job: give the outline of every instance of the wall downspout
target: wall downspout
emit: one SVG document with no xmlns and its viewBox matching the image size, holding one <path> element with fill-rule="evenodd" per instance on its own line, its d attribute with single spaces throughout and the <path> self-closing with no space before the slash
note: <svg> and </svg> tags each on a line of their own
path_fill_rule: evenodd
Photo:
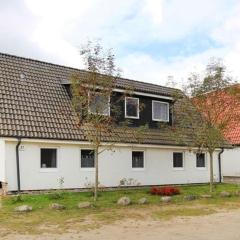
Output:
<svg viewBox="0 0 240 240">
<path fill-rule="evenodd" d="M 18 138 L 18 142 L 16 146 L 16 159 L 17 175 L 17 181 L 18 193 L 20 193 L 21 189 L 20 174 L 20 170 L 19 155 L 19 147 L 21 143 L 21 138 Z"/>
<path fill-rule="evenodd" d="M 221 148 L 221 150 L 218 154 L 218 158 L 219 172 L 219 183 L 222 183 L 222 171 L 221 160 L 221 156 L 224 151 L 224 148 Z"/>
</svg>

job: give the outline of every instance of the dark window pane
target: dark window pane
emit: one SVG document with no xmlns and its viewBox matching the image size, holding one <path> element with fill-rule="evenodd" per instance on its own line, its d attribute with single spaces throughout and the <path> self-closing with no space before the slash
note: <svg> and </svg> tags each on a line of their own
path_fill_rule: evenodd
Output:
<svg viewBox="0 0 240 240">
<path fill-rule="evenodd" d="M 94 168 L 95 157 L 94 150 L 81 150 L 81 167 L 84 168 Z"/>
<path fill-rule="evenodd" d="M 134 98 L 126 98 L 126 116 L 131 117 L 138 117 L 138 99 Z"/>
<path fill-rule="evenodd" d="M 153 119 L 155 120 L 168 121 L 169 107 L 170 106 L 166 103 L 155 101 L 153 101 Z"/>
<path fill-rule="evenodd" d="M 57 149 L 53 149 L 47 148 L 46 149 L 42 148 L 41 151 L 41 168 L 56 168 L 57 166 Z"/>
<path fill-rule="evenodd" d="M 97 95 L 95 96 L 91 96 L 90 102 L 89 105 L 89 109 L 91 113 L 104 115 L 108 115 L 109 113 L 109 97 L 107 96 L 101 95 Z"/>
<path fill-rule="evenodd" d="M 199 167 L 205 167 L 205 154 L 203 153 L 197 153 L 196 156 L 196 166 Z"/>
<path fill-rule="evenodd" d="M 132 152 L 132 168 L 144 168 L 144 152 L 139 151 L 136 151 Z"/>
<path fill-rule="evenodd" d="M 183 168 L 183 153 L 179 153 L 175 152 L 174 154 L 173 152 L 173 167 L 176 168 Z"/>
</svg>

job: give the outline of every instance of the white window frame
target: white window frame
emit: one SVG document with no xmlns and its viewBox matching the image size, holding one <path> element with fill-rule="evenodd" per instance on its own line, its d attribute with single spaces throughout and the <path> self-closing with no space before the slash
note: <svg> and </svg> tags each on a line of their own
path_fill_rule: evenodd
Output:
<svg viewBox="0 0 240 240">
<path fill-rule="evenodd" d="M 164 122 L 169 122 L 169 103 L 167 102 L 162 101 L 152 100 L 152 119 L 153 121 Z M 154 118 L 154 107 L 153 106 L 155 102 L 166 104 L 168 109 L 167 114 L 167 120 L 162 119 L 158 119 Z"/>
<path fill-rule="evenodd" d="M 139 119 L 139 98 L 133 97 L 125 97 L 125 118 L 138 119 Z M 127 113 L 127 99 L 137 99 L 138 103 L 137 108 L 137 116 L 128 116 Z"/>
<path fill-rule="evenodd" d="M 185 152 L 181 151 L 173 151 L 172 154 L 172 166 L 173 170 L 179 171 L 180 170 L 181 171 L 185 169 Z M 182 162 L 183 160 L 183 167 L 174 167 L 174 158 L 173 157 L 174 153 L 182 153 L 183 157 Z"/>
<path fill-rule="evenodd" d="M 145 158 L 145 151 L 143 150 L 132 150 L 131 153 L 131 167 L 133 171 L 144 171 L 146 167 L 145 164 L 146 163 Z M 132 153 L 134 152 L 143 152 L 143 168 L 137 167 L 139 168 L 134 168 L 132 163 L 133 159 L 132 158 Z"/>
<path fill-rule="evenodd" d="M 110 96 L 108 96 L 108 113 L 106 114 L 102 114 L 104 113 L 100 114 L 99 112 L 99 115 L 106 116 L 110 116 L 110 112 L 111 108 L 110 103 Z M 92 112 L 90 109 L 90 103 L 88 100 L 88 113 L 93 114 L 98 114 L 96 112 Z M 88 99 L 90 99 L 90 96 L 91 92 L 88 92 Z"/>
<path fill-rule="evenodd" d="M 95 158 L 96 154 L 95 156 L 96 153 L 94 149 L 92 148 L 84 147 L 86 148 L 81 148 L 80 151 L 80 169 L 81 171 L 85 171 L 90 172 L 95 171 Z M 84 150 L 90 150 L 94 151 L 94 167 L 82 167 L 81 164 L 81 151 Z"/>
<path fill-rule="evenodd" d="M 39 161 L 40 169 L 39 171 L 43 173 L 48 173 L 49 171 L 49 173 L 53 172 L 57 172 L 59 168 L 59 147 L 53 146 L 40 146 L 39 149 Z M 56 167 L 54 168 L 42 168 L 41 165 L 41 149 L 56 149 Z"/>
<path fill-rule="evenodd" d="M 207 168 L 207 156 L 206 152 L 203 152 L 201 153 L 205 155 L 205 167 L 197 167 L 197 153 L 198 155 L 197 151 L 195 154 L 195 165 L 196 169 L 201 170 L 206 170 Z"/>
</svg>

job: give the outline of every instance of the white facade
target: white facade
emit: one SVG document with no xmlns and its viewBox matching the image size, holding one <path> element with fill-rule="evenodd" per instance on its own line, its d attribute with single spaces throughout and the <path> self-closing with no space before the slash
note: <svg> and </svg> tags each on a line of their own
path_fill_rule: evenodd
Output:
<svg viewBox="0 0 240 240">
<path fill-rule="evenodd" d="M 133 178 L 143 185 L 181 184 L 194 183 L 202 183 L 209 182 L 209 156 L 206 157 L 206 168 L 196 168 L 196 153 L 190 152 L 186 149 L 179 147 L 145 145 L 131 146 L 122 144 L 109 151 L 104 151 L 99 157 L 99 178 L 100 184 L 109 187 L 118 186 L 121 179 L 126 178 Z M 80 165 L 80 155 L 81 149 L 88 149 L 86 143 L 79 143 L 59 141 L 49 141 L 45 142 L 42 140 L 24 140 L 20 147 L 20 168 L 21 190 L 55 189 L 60 187 L 59 179 L 64 178 L 63 188 L 82 188 L 86 187 L 87 182 L 94 182 L 94 169 L 83 169 Z M 4 142 L 3 139 L 0 146 L 1 161 L 0 162 L 0 171 L 1 177 L 5 175 L 7 177 L 2 179 L 8 183 L 8 190 L 13 191 L 17 190 L 16 156 L 16 147 L 17 141 L 9 139 Z M 57 169 L 40 169 L 40 148 L 57 148 Z M 144 150 L 145 162 L 143 169 L 132 169 L 132 150 Z M 173 169 L 173 152 L 182 152 L 184 153 L 184 169 Z M 218 170 L 217 151 L 214 155 L 214 169 L 215 179 L 218 180 Z"/>
<path fill-rule="evenodd" d="M 240 147 L 236 147 L 233 149 L 225 149 L 222 155 L 222 175 L 225 176 L 239 176 L 240 178 Z"/>
<path fill-rule="evenodd" d="M 5 141 L 2 139 L 0 139 L 0 182 L 4 182 L 6 181 L 5 176 L 5 163 L 6 159 L 5 154 Z"/>
</svg>

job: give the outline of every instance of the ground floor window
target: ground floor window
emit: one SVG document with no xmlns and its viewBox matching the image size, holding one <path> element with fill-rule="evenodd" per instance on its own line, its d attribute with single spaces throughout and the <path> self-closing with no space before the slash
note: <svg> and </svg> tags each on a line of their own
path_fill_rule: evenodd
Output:
<svg viewBox="0 0 240 240">
<path fill-rule="evenodd" d="M 91 149 L 82 149 L 81 152 L 81 168 L 94 168 L 95 166 L 95 151 Z"/>
<path fill-rule="evenodd" d="M 57 149 L 55 148 L 41 148 L 41 168 L 57 168 Z"/>
<path fill-rule="evenodd" d="M 132 154 L 132 168 L 144 168 L 144 152 L 142 151 L 133 151 Z"/>
<path fill-rule="evenodd" d="M 183 153 L 181 152 L 174 152 L 173 155 L 173 168 L 179 169 L 183 169 Z"/>
<path fill-rule="evenodd" d="M 206 166 L 206 164 L 205 153 L 197 153 L 196 156 L 196 167 L 199 168 L 205 168 Z"/>
</svg>

